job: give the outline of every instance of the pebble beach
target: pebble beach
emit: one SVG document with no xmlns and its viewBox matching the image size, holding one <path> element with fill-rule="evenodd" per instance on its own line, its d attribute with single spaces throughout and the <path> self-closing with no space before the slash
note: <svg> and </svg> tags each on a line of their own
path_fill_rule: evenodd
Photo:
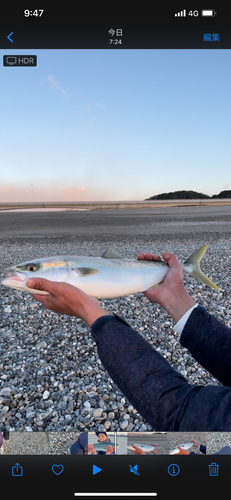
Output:
<svg viewBox="0 0 231 500">
<path fill-rule="evenodd" d="M 99 430 L 114 431 L 135 431 L 144 432 L 153 430 L 130 404 L 111 379 L 100 362 L 90 330 L 81 320 L 47 311 L 31 295 L 1 286 L 0 327 L 0 430 L 23 431 L 78 432 Z M 99 256 L 110 246 L 126 258 L 137 258 L 139 251 L 161 254 L 163 250 L 175 253 L 181 262 L 202 245 L 210 244 L 201 262 L 201 270 L 220 287 L 220 291 L 209 288 L 185 274 L 184 281 L 186 288 L 195 300 L 231 328 L 230 260 L 231 256 L 231 207 L 184 207 L 158 210 L 82 212 L 66 212 L 46 214 L 0 213 L 0 261 L 1 271 L 11 265 L 35 258 L 57 255 L 78 255 Z M 181 346 L 172 320 L 160 306 L 152 304 L 142 293 L 109 300 L 100 301 L 105 309 L 125 317 L 131 326 L 137 331 L 178 371 L 192 384 L 207 385 L 218 385 L 218 381 L 193 359 L 188 351 Z"/>
</svg>

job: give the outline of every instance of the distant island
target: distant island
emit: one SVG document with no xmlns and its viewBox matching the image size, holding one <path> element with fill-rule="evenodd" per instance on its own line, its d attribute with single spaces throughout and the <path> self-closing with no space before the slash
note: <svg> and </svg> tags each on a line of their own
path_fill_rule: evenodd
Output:
<svg viewBox="0 0 231 500">
<path fill-rule="evenodd" d="M 224 190 L 226 191 L 221 191 L 218 195 L 214 195 L 210 198 L 231 198 L 231 190 Z"/>
<path fill-rule="evenodd" d="M 190 199 L 203 199 L 224 198 L 231 198 L 231 190 L 222 191 L 217 195 L 209 196 L 205 194 L 196 192 L 197 191 L 186 190 L 183 190 L 179 191 L 172 192 L 166 193 L 164 193 L 150 197 L 150 198 L 145 199 L 145 201 L 154 200 L 168 200 L 185 199 L 189 200 Z"/>
</svg>

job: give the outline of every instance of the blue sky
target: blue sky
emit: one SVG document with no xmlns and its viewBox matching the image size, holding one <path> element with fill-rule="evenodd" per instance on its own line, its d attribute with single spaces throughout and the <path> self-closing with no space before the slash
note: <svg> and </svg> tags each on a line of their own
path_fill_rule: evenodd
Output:
<svg viewBox="0 0 231 500">
<path fill-rule="evenodd" d="M 0 103 L 1 119 L 1 168 L 0 201 L 82 201 L 105 200 L 141 200 L 162 192 L 190 189 L 212 195 L 224 189 L 231 189 L 231 150 L 230 131 L 231 103 L 231 50 L 54 50 L 8 51 L 1 54 L 37 54 L 38 66 L 31 68 L 1 67 L 0 83 L 1 97 Z"/>
</svg>

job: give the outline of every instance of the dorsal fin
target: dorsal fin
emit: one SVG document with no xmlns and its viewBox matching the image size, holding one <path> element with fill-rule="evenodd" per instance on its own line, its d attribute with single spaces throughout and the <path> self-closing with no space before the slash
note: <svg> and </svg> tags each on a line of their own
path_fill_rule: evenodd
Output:
<svg viewBox="0 0 231 500">
<path fill-rule="evenodd" d="M 110 259 L 121 259 L 124 258 L 119 255 L 119 253 L 118 255 L 116 251 L 111 248 L 109 248 L 102 254 L 101 258 Z"/>
</svg>

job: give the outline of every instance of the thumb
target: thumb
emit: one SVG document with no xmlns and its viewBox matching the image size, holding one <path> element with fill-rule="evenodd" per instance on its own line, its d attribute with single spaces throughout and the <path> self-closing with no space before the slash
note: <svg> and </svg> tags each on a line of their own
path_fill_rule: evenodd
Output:
<svg viewBox="0 0 231 500">
<path fill-rule="evenodd" d="M 51 281 L 41 278 L 29 278 L 26 283 L 27 287 L 34 289 L 48 291 L 48 292 L 52 292 L 53 287 Z"/>
<path fill-rule="evenodd" d="M 176 256 L 175 255 L 168 252 L 163 251 L 162 255 L 165 261 L 169 266 L 170 267 L 174 266 L 172 265 L 177 265 L 177 264 L 181 266 L 181 265 L 178 260 Z"/>
</svg>

